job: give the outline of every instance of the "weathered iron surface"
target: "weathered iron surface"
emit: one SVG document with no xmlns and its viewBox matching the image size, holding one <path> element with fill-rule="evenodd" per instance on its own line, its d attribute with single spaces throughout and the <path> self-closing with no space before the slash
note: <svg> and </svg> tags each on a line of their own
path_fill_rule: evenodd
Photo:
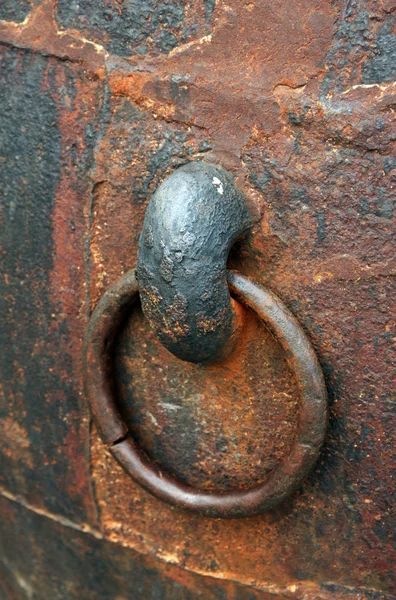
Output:
<svg viewBox="0 0 396 600">
<path fill-rule="evenodd" d="M 222 362 L 235 348 L 242 325 L 241 316 L 229 293 L 226 274 L 226 264 L 231 247 L 252 226 L 252 220 L 243 197 L 226 171 L 220 167 L 203 162 L 191 162 L 168 176 L 154 194 L 148 205 L 140 238 L 137 271 L 140 298 L 143 311 L 161 343 L 171 352 L 183 360 L 196 363 Z"/>
<path fill-rule="evenodd" d="M 13 0 L 3 0 L 0 5 L 0 18 L 9 21 L 23 21 L 29 14 L 31 10 L 32 6 L 32 2 L 28 0 L 19 0 L 17 3 Z"/>
<path fill-rule="evenodd" d="M 86 279 L 84 249 L 90 199 L 87 172 L 91 164 L 93 139 L 99 116 L 93 108 L 100 98 L 98 82 L 89 76 L 79 67 L 22 51 L 2 48 L 0 81 L 1 159 L 1 215 L 0 256 L 1 260 L 0 331 L 2 351 L 0 357 L 0 428 L 0 485 L 41 508 L 81 521 L 93 521 L 96 517 L 89 472 L 88 419 L 81 392 L 81 334 L 87 323 Z"/>
<path fill-rule="evenodd" d="M 67 522 L 43 516 L 3 496 L 0 500 L 0 553 L 4 560 L 0 565 L 0 597 L 9 600 L 56 598 L 62 600 L 77 598 L 87 600 L 137 600 L 143 598 L 159 600 L 273 600 L 273 594 L 257 588 L 210 577 L 203 577 L 180 568 L 138 553 L 105 539 L 98 530 L 87 531 Z M 288 594 L 276 596 L 280 600 L 288 600 Z M 374 600 L 382 600 L 383 595 L 377 595 Z M 331 600 L 331 595 L 327 594 L 324 600 Z M 354 596 L 347 595 L 344 600 L 349 600 Z"/>
<path fill-rule="evenodd" d="M 73 73 L 75 94 L 57 96 L 62 151 L 61 174 L 52 211 L 41 210 L 53 245 L 42 250 L 57 256 L 42 287 L 38 286 L 36 265 L 31 276 L 33 297 L 25 313 L 45 326 L 53 313 L 70 329 L 44 348 L 44 358 L 53 357 L 54 401 L 33 421 L 24 417 L 42 408 L 30 384 L 42 377 L 43 354 L 36 354 L 43 336 L 41 327 L 19 328 L 18 338 L 27 350 L 18 365 L 35 364 L 27 385 L 21 377 L 14 412 L 27 433 L 35 467 L 29 470 L 22 436 L 3 428 L 2 445 L 9 444 L 2 474 L 5 488 L 28 498 L 34 510 L 50 509 L 77 522 L 94 520 L 88 474 L 91 467 L 103 535 L 121 546 L 128 546 L 198 573 L 241 581 L 288 598 L 392 598 L 394 587 L 391 506 L 395 483 L 391 471 L 394 436 L 391 418 L 393 410 L 393 286 L 394 110 L 395 98 L 390 43 L 395 0 L 314 0 L 251 2 L 217 0 L 208 33 L 165 53 L 135 54 L 126 59 L 112 54 L 86 29 L 59 29 L 54 2 L 46 0 L 34 7 L 25 22 L 0 22 L 0 36 L 5 44 L 27 49 L 25 63 L 3 62 L 10 94 L 21 89 L 35 63 L 55 65 L 58 73 Z M 85 293 L 93 308 L 105 289 L 136 263 L 138 240 L 147 200 L 167 174 L 183 163 L 204 159 L 227 167 L 236 177 L 254 218 L 253 235 L 246 248 L 234 252 L 229 263 L 273 290 L 290 308 L 312 340 L 324 371 L 330 398 L 330 428 L 319 464 L 298 494 L 281 508 L 262 516 L 242 521 L 212 521 L 167 507 L 136 486 L 104 451 L 93 429 L 91 460 L 86 450 L 89 427 L 79 395 L 82 385 L 78 358 L 65 365 L 66 348 L 79 357 L 85 325 Z M 116 350 L 116 381 L 124 415 L 134 428 L 134 435 L 169 472 L 188 473 L 193 485 L 231 486 L 267 476 L 259 461 L 270 456 L 274 466 L 288 450 L 295 432 L 289 427 L 297 408 L 297 389 L 279 346 L 253 320 L 242 355 L 228 368 L 184 365 L 182 370 L 153 337 L 136 308 L 121 333 Z M 254 404 L 252 391 L 266 376 L 265 406 Z M 97 138 L 83 135 L 85 124 L 94 122 L 99 108 L 101 127 Z M 84 231 L 87 254 L 79 237 L 67 234 L 72 212 L 77 210 L 76 231 Z M 43 94 L 48 86 L 50 68 L 33 95 L 44 107 Z M 227 410 L 216 412 L 211 398 L 222 388 Z M 35 151 L 48 147 L 39 143 L 29 156 L 54 167 L 48 155 Z M 49 435 L 59 451 L 39 457 Z M 9 276 L 16 298 L 21 272 L 7 267 L 15 277 Z M 21 573 L 28 568 L 13 555 L 7 561 Z M 5 313 L 14 332 L 21 319 L 13 312 Z M 190 400 L 196 393 L 203 396 L 199 415 Z M 61 403 L 58 392 L 67 383 L 73 389 Z M 21 119 L 8 122 L 11 141 Z M 64 434 L 70 428 L 79 433 L 67 444 Z M 27 229 L 26 245 L 39 234 Z M 226 420 L 232 406 L 239 421 Z M 49 293 L 58 312 L 45 305 Z M 270 422 L 269 431 L 260 429 L 259 421 Z M 252 461 L 240 459 L 250 447 Z M 24 453 L 24 458 L 10 459 L 11 452 Z M 265 353 L 266 361 L 261 366 L 255 357 Z M 94 141 L 95 161 L 88 159 Z M 186 452 L 176 452 L 181 439 Z M 245 412 L 238 398 L 247 399 Z M 153 413 L 157 397 L 162 403 Z M 13 190 L 18 178 L 9 179 Z"/>
<path fill-rule="evenodd" d="M 183 44 L 190 43 L 209 33 L 211 19 L 216 0 L 205 0 L 198 2 L 191 0 L 174 0 L 170 2 L 162 0 L 139 0 L 139 2 L 117 2 L 81 0 L 77 3 L 66 0 L 58 0 L 56 7 L 56 18 L 60 29 L 76 29 L 85 37 L 103 45 L 110 52 L 120 56 L 136 55 L 141 56 L 168 53 Z"/>
<path fill-rule="evenodd" d="M 158 342 L 137 304 L 120 328 L 115 347 L 114 379 L 118 407 L 134 438 L 149 457 L 180 481 L 203 490 L 229 490 L 249 487 L 253 481 L 259 484 L 265 481 L 272 470 L 287 457 L 294 439 L 298 414 L 299 393 L 281 347 L 258 319 L 241 305 L 244 323 L 237 351 L 223 364 L 208 366 L 181 363 Z"/>
</svg>

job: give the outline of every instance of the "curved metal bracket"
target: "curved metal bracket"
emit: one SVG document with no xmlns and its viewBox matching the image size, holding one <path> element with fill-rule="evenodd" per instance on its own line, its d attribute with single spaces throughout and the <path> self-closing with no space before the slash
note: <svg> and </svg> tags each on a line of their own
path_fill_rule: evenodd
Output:
<svg viewBox="0 0 396 600">
<path fill-rule="evenodd" d="M 139 245 L 137 276 L 143 312 L 162 344 L 177 357 L 195 363 L 213 363 L 224 359 L 233 348 L 240 325 L 236 304 L 231 298 L 227 284 L 226 264 L 229 251 L 237 239 L 251 227 L 252 220 L 243 196 L 228 173 L 221 167 L 202 162 L 194 162 L 179 168 L 164 181 L 151 198 L 146 213 Z"/>
</svg>

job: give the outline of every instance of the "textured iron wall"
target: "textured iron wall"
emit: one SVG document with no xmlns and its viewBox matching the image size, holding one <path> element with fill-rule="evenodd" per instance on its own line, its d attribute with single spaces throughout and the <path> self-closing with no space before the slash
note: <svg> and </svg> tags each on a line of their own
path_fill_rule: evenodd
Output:
<svg viewBox="0 0 396 600">
<path fill-rule="evenodd" d="M 216 1 L 78 2 L 6 2 L 0 5 L 1 184 L 1 238 L 0 475 L 4 506 L 1 590 L 5 598 L 47 598 L 50 580 L 57 597 L 162 598 L 393 598 L 394 589 L 391 500 L 394 493 L 392 409 L 394 232 L 393 218 L 395 160 L 394 143 L 394 0 Z M 174 167 L 196 158 L 220 163 L 234 173 L 255 217 L 253 235 L 231 255 L 231 265 L 269 286 L 291 308 L 314 344 L 324 371 L 330 397 L 330 428 L 320 462 L 300 492 L 283 506 L 257 518 L 238 521 L 211 520 L 172 509 L 139 490 L 104 451 L 89 420 L 81 389 L 81 342 L 90 310 L 106 288 L 136 262 L 137 244 L 148 196 Z M 139 442 L 169 470 L 201 486 L 227 486 L 259 479 L 281 458 L 292 438 L 298 393 L 279 347 L 256 321 L 249 320 L 245 349 L 227 370 L 181 365 L 158 345 L 138 311 L 121 332 L 117 353 L 117 378 L 121 405 Z"/>
</svg>

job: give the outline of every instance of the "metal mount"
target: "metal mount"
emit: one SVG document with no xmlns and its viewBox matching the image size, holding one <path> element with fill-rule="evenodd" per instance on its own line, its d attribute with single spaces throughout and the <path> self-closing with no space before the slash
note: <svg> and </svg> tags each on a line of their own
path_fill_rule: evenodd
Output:
<svg viewBox="0 0 396 600">
<path fill-rule="evenodd" d="M 221 167 L 202 162 L 195 162 L 179 168 L 164 181 L 151 198 L 146 213 L 140 240 L 137 267 L 137 276 L 143 312 L 162 344 L 178 358 L 195 363 L 212 363 L 224 359 L 233 349 L 241 325 L 235 303 L 231 298 L 227 284 L 226 265 L 229 252 L 234 242 L 250 229 L 252 220 L 243 196 L 228 173 Z"/>
<path fill-rule="evenodd" d="M 250 227 L 251 221 L 244 199 L 227 173 L 219 167 L 202 163 L 196 163 L 182 167 L 164 181 L 151 200 L 147 211 L 141 238 L 138 265 L 138 282 L 134 269 L 125 274 L 105 293 L 94 310 L 84 340 L 83 363 L 84 391 L 94 419 L 103 440 L 112 454 L 130 476 L 150 493 L 167 502 L 212 517 L 246 517 L 274 507 L 295 491 L 307 475 L 318 457 L 325 433 L 327 421 L 327 397 L 322 371 L 310 342 L 294 316 L 273 293 L 240 273 L 226 270 L 227 253 L 237 238 Z M 254 481 L 249 489 L 238 489 L 227 492 L 210 492 L 194 488 L 174 479 L 148 458 L 132 438 L 117 406 L 111 374 L 111 349 L 118 328 L 139 296 L 145 313 L 162 343 L 180 358 L 194 362 L 213 362 L 225 359 L 233 344 L 239 327 L 236 307 L 242 304 L 262 320 L 283 348 L 300 391 L 299 411 L 295 437 L 289 453 L 259 486 Z"/>
</svg>

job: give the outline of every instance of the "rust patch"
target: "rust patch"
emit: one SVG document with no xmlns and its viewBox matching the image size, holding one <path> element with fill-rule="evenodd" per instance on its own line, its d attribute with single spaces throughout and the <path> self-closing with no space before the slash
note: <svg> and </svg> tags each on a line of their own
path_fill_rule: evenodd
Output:
<svg viewBox="0 0 396 600">
<path fill-rule="evenodd" d="M 28 432 L 16 421 L 11 417 L 0 419 L 0 426 L 2 430 L 1 443 L 3 453 L 10 459 L 18 461 L 22 461 L 26 464 L 28 468 L 33 468 L 33 461 L 30 449 L 30 442 Z"/>
<path fill-rule="evenodd" d="M 278 128 L 278 107 L 273 95 L 273 88 L 280 84 L 295 88 L 306 84 L 320 73 L 326 53 L 330 45 L 334 14 L 330 3 L 311 0 L 298 3 L 298 20 L 290 18 L 288 5 L 283 2 L 241 4 L 237 1 L 231 4 L 219 3 L 216 8 L 214 29 L 210 37 L 199 44 L 186 45 L 169 54 L 168 59 L 157 63 L 155 71 L 137 76 L 115 70 L 110 76 L 110 84 L 117 93 L 127 94 L 157 115 L 164 113 L 172 114 L 173 120 L 203 128 L 209 132 L 216 150 L 216 158 L 229 168 L 236 168 L 241 149 L 247 142 L 254 126 L 272 135 Z M 124 76 L 127 83 L 121 83 Z"/>
<path fill-rule="evenodd" d="M 335 3 L 314 1 L 294 3 L 243 2 L 219 2 L 213 14 L 213 32 L 200 43 L 182 46 L 167 56 L 126 59 L 107 55 L 73 31 L 55 32 L 51 2 L 44 2 L 25 24 L 0 24 L 3 42 L 77 62 L 104 78 L 104 61 L 109 71 L 109 98 L 103 109 L 103 128 L 96 155 L 91 254 L 91 304 L 121 274 L 134 265 L 144 209 L 150 193 L 175 166 L 204 156 L 232 168 L 251 203 L 256 225 L 252 238 L 232 256 L 230 264 L 272 288 L 295 313 L 316 347 L 323 366 L 331 396 L 330 432 L 320 463 L 303 489 L 290 503 L 268 515 L 241 523 L 209 521 L 163 506 L 136 487 L 106 454 L 94 434 L 92 464 L 105 535 L 121 546 L 132 546 L 189 569 L 221 578 L 234 578 L 290 598 L 390 598 L 393 591 L 391 502 L 395 482 L 390 478 L 394 433 L 391 428 L 394 328 L 391 256 L 394 252 L 391 200 L 394 192 L 394 90 L 383 47 L 394 3 L 390 0 Z M 120 358 L 135 387 L 151 377 L 148 366 L 157 364 L 146 353 L 136 359 L 136 373 L 126 351 Z M 159 425 L 147 422 L 149 445 L 164 425 L 153 415 Z M 120 394 L 127 396 L 130 382 L 120 366 Z M 46 456 L 35 470 L 35 477 L 52 472 Z M 40 503 L 43 494 L 21 486 L 21 491 Z M 64 407 L 74 400 L 58 392 L 57 405 Z M 52 434 L 62 435 L 62 424 L 52 417 Z M 6 286 L 15 286 L 15 275 L 8 267 Z M 31 63 L 19 67 L 17 77 L 33 68 Z M 81 453 L 70 444 L 74 459 L 81 462 Z M 57 479 L 61 494 L 66 466 Z M 293 385 L 284 372 L 280 384 Z M 59 255 L 70 246 L 59 241 Z M 21 330 L 25 342 L 31 334 Z M 40 356 L 38 343 L 32 355 Z"/>
<path fill-rule="evenodd" d="M 158 462 L 168 471 L 186 483 L 205 489 L 228 490 L 237 487 L 249 487 L 252 481 L 259 483 L 264 482 L 268 474 L 287 455 L 295 434 L 298 394 L 280 349 L 253 316 L 244 310 L 243 321 L 243 336 L 232 358 L 219 367 L 204 367 L 180 362 L 159 344 L 140 312 L 135 309 L 120 336 L 120 345 L 117 354 L 117 376 L 120 407 L 133 434 L 152 459 Z"/>
</svg>

